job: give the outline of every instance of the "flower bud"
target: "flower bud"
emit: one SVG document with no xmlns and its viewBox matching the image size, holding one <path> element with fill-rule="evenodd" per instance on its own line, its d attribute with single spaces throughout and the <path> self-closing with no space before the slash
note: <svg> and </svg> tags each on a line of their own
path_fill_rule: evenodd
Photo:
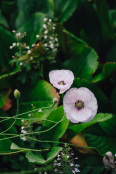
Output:
<svg viewBox="0 0 116 174">
<path fill-rule="evenodd" d="M 20 93 L 16 88 L 14 91 L 14 97 L 17 99 L 21 98 L 20 97 Z"/>
<path fill-rule="evenodd" d="M 111 152 L 107 152 L 105 156 L 103 158 L 103 162 L 106 169 L 108 169 L 113 168 L 111 169 L 115 168 L 115 165 L 114 158 Z"/>
</svg>

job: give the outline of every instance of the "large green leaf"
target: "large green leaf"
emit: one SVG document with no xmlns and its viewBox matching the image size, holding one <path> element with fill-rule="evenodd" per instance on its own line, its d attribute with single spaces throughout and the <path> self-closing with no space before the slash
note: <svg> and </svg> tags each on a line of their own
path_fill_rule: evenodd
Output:
<svg viewBox="0 0 116 174">
<path fill-rule="evenodd" d="M 111 119 L 104 122 L 100 122 L 99 124 L 102 129 L 109 135 L 112 136 L 116 136 L 116 132 L 114 131 L 116 128 L 116 123 L 115 125 L 116 121 L 116 115 L 114 115 Z"/>
<path fill-rule="evenodd" d="M 18 0 L 18 5 L 19 15 L 17 16 L 16 23 L 16 27 L 17 29 L 26 23 L 32 16 L 33 15 L 38 12 L 42 12 L 49 16 L 50 17 L 54 16 L 53 15 L 52 7 L 50 1 L 46 0 L 39 1 L 37 0 Z M 38 16 L 38 20 L 39 22 L 39 18 Z"/>
<path fill-rule="evenodd" d="M 86 128 L 97 123 L 106 121 L 107 120 L 112 118 L 112 115 L 111 114 L 107 114 L 106 112 L 106 114 L 100 113 L 98 114 L 90 121 L 86 123 L 79 124 L 75 125 L 70 125 L 69 129 L 73 131 L 77 134 L 82 131 Z"/>
<path fill-rule="evenodd" d="M 78 77 L 86 79 L 91 79 L 91 78 L 93 74 L 96 70 L 98 65 L 97 58 L 98 60 L 98 56 L 94 49 L 88 47 L 86 43 L 73 35 L 65 31 L 64 32 L 62 28 L 62 34 L 59 33 L 59 41 L 65 52 L 66 58 L 68 58 L 69 59 L 65 61 L 63 65 L 63 68 L 68 69 L 73 71 L 75 76 Z M 64 43 L 62 43 L 61 38 L 63 34 L 64 38 Z"/>
<path fill-rule="evenodd" d="M 114 116 L 114 117 L 104 122 L 99 123 L 99 127 L 97 124 L 95 127 L 95 125 L 87 129 L 85 134 L 85 138 L 87 141 L 88 145 L 95 148 L 99 153 L 103 155 L 107 152 L 110 151 L 114 154 L 116 153 L 116 132 L 114 131 L 116 128 L 115 121 L 116 123 L 116 116 Z"/>
<path fill-rule="evenodd" d="M 112 109 L 112 113 L 115 113 L 116 115 L 116 88 L 114 88 L 111 95 L 111 101 Z"/>
<path fill-rule="evenodd" d="M 81 88 L 79 87 L 86 87 L 92 91 L 97 99 L 98 105 L 98 112 L 110 112 L 109 103 L 108 99 L 107 98 L 104 93 L 103 93 L 101 89 L 100 89 L 92 83 L 86 80 L 82 80 L 78 78 L 77 78 L 74 80 L 73 87 Z"/>
<path fill-rule="evenodd" d="M 115 39 L 114 35 L 115 37 L 115 33 L 111 23 L 111 21 L 109 17 L 108 10 L 108 5 L 106 0 L 102 0 L 102 3 L 101 0 L 95 0 L 96 8 L 97 13 L 101 27 L 102 37 L 105 45 L 105 41 L 107 44 L 109 40 L 113 40 Z"/>
<path fill-rule="evenodd" d="M 62 23 L 69 19 L 76 9 L 79 3 L 79 0 L 74 0 L 76 1 L 72 0 L 55 0 L 54 3 L 55 20 L 60 21 Z"/>
<path fill-rule="evenodd" d="M 44 163 L 44 165 L 52 161 L 59 153 L 62 148 L 63 147 L 52 147 L 50 152 L 48 154 L 47 152 L 46 159 L 40 154 L 40 155 L 35 154 L 32 152 L 31 151 L 26 153 L 26 156 L 29 162 L 30 162 L 43 165 Z"/>
<path fill-rule="evenodd" d="M 0 134 L 0 140 L 1 138 L 0 143 L 0 153 L 2 153 L 2 154 L 11 152 L 10 145 L 11 147 L 12 142 L 9 138 L 8 140 L 6 136 L 1 136 Z M 0 130 L 1 132 L 1 128 Z M 5 138 L 7 139 L 4 139 Z M 5 140 L 2 140 L 3 139 Z"/>
<path fill-rule="evenodd" d="M 8 26 L 7 22 L 5 18 L 2 14 L 1 9 L 0 12 L 0 25 L 2 25 L 6 27 L 7 29 L 8 27 Z"/>
<path fill-rule="evenodd" d="M 20 113 L 28 112 L 29 111 L 33 110 L 32 104 L 34 107 L 34 109 L 37 109 L 36 112 L 31 112 L 34 113 L 35 113 L 33 118 L 37 120 L 34 120 L 34 122 L 41 119 L 46 119 L 50 112 L 53 110 L 57 108 L 57 104 L 53 105 L 53 98 L 57 98 L 59 101 L 59 94 L 58 94 L 53 86 L 47 82 L 42 80 L 40 80 L 35 84 L 30 86 L 26 85 L 24 85 L 19 89 L 21 94 L 20 104 L 20 108 L 19 109 Z M 19 116 L 23 118 L 24 117 L 29 118 L 28 115 L 29 114 L 23 114 Z M 41 108 L 43 107 L 48 107 L 48 109 L 46 108 L 42 109 L 42 112 L 38 112 L 40 107 Z M 18 124 L 21 124 L 21 122 L 17 121 Z"/>
<path fill-rule="evenodd" d="M 28 45 L 30 46 L 37 41 L 36 35 L 39 34 L 40 34 L 40 33 L 43 28 L 43 26 L 45 14 L 41 13 L 42 12 L 38 12 L 34 14 L 23 26 L 18 29 L 18 31 L 22 33 L 25 32 L 26 32 L 25 40 L 27 44 Z"/>
<path fill-rule="evenodd" d="M 79 166 L 80 164 L 79 169 L 82 174 L 102 174 L 100 173 L 104 170 L 104 166 L 102 157 L 99 155 L 93 155 L 87 154 L 85 155 L 81 153 L 81 154 L 78 153 L 77 155 L 79 160 L 78 161 Z"/>
<path fill-rule="evenodd" d="M 96 76 L 91 80 L 94 82 L 98 82 L 103 80 L 107 78 L 113 73 L 116 71 L 116 63 L 114 62 L 110 62 L 105 64 L 104 64 L 102 72 Z"/>
<path fill-rule="evenodd" d="M 13 54 L 13 50 L 10 50 L 10 47 L 14 41 L 15 43 L 16 41 L 13 35 L 8 31 L 2 27 L 0 27 L 0 67 L 1 67 L 7 70 L 8 71 L 12 68 L 9 66 L 9 62 L 11 59 Z"/>
<path fill-rule="evenodd" d="M 56 109 L 57 110 L 52 111 L 48 117 L 48 120 L 52 121 L 50 122 L 46 121 L 44 125 L 43 126 L 43 130 L 49 130 L 45 132 L 42 137 L 46 140 L 57 140 L 63 136 L 68 126 L 69 122 L 66 117 L 63 109 L 63 106 L 61 106 Z"/>
</svg>

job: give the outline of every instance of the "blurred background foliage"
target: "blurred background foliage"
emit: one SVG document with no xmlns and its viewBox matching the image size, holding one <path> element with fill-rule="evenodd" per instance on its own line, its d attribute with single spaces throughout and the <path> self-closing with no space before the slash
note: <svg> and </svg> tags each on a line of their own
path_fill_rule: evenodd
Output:
<svg viewBox="0 0 116 174">
<path fill-rule="evenodd" d="M 89 152 L 81 151 L 77 148 L 74 153 L 79 157 L 80 170 L 82 174 L 98 174 L 103 173 L 104 169 L 102 158 L 107 151 L 111 151 L 114 155 L 116 152 L 116 131 L 116 106 L 115 108 L 116 101 L 116 0 L 41 0 L 0 0 L 0 109 L 0 115 L 4 117 L 10 117 L 16 114 L 16 102 L 13 96 L 13 92 L 15 88 L 19 89 L 21 92 L 20 109 L 19 113 L 27 112 L 32 109 L 30 104 L 34 104 L 35 109 L 39 107 L 50 107 L 52 103 L 53 98 L 60 98 L 58 93 L 56 91 L 47 81 L 49 81 L 48 76 L 49 71 L 55 69 L 67 69 L 72 70 L 75 76 L 74 87 L 80 87 L 84 86 L 90 89 L 95 95 L 98 101 L 98 110 L 99 114 L 96 117 L 96 119 L 88 123 L 68 126 L 69 122 L 65 120 L 54 128 L 56 135 L 52 137 L 52 131 L 41 136 L 40 139 L 49 140 L 59 140 L 65 133 L 66 141 L 70 142 L 73 137 L 77 135 L 75 140 L 77 145 L 85 145 L 85 141 L 89 146 L 94 148 L 94 152 Z M 18 41 L 12 32 L 12 29 L 22 33 L 26 31 L 26 37 L 20 41 L 24 42 L 31 47 L 32 44 L 42 43 L 35 35 L 41 35 L 45 17 L 50 18 L 56 25 L 55 32 L 59 41 L 59 46 L 56 55 L 49 54 L 49 57 L 53 55 L 55 62 L 51 63 L 46 54 L 38 57 L 39 65 L 36 69 L 31 65 L 26 65 L 22 70 L 19 63 L 12 63 L 12 57 L 17 52 L 17 48 L 9 49 L 13 42 L 14 43 Z M 56 150 L 52 149 L 54 147 L 53 143 L 44 143 L 39 146 L 41 149 L 50 147 L 56 154 L 45 160 L 42 164 L 34 161 L 35 156 L 31 159 L 30 152 L 26 152 L 26 158 L 24 153 L 17 154 L 9 156 L 5 155 L 4 156 L 0 155 L 1 161 L 0 173 L 5 172 L 13 172 L 27 170 L 32 170 L 36 167 L 36 163 L 45 167 L 46 163 L 54 159 L 58 153 L 60 148 L 57 143 Z M 57 104 L 49 110 L 45 109 L 40 113 L 39 118 L 45 119 L 48 118 L 49 120 L 58 122 L 62 118 L 64 112 L 62 106 L 58 108 Z M 20 150 L 20 146 L 29 148 L 28 144 L 24 145 L 24 142 L 21 142 L 19 138 L 9 139 L 3 140 L 5 141 L 0 140 L 0 153 L 9 153 L 17 150 L 16 146 L 11 148 L 11 143 L 16 143 Z M 16 120 L 16 124 L 7 132 L 18 134 L 20 127 L 22 124 L 20 120 Z M 12 122 L 12 120 L 8 121 L 0 122 L 0 130 L 1 132 L 7 129 Z M 46 121 L 38 124 L 41 130 L 49 129 L 53 124 Z M 36 154 L 38 157 L 38 161 L 42 161 L 42 154 Z M 9 136 L 4 135 L 0 135 L 1 140 Z M 38 118 L 38 114 L 36 113 L 33 118 Z M 26 114 L 21 117 L 24 118 L 28 118 Z M 83 132 L 84 130 L 84 136 L 79 134 Z M 38 148 L 38 144 L 33 147 Z M 63 105 L 61 101 L 59 105 Z M 54 117 L 60 115 L 61 117 Z"/>
</svg>

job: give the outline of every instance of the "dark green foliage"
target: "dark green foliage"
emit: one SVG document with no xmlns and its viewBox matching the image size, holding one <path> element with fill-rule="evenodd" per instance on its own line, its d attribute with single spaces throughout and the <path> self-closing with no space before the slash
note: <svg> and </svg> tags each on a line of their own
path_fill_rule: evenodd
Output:
<svg viewBox="0 0 116 174">
<path fill-rule="evenodd" d="M 116 152 L 116 64 L 116 4 L 115 0 L 110 1 L 106 0 L 17 0 L 1 0 L 0 3 L 0 160 L 0 173 L 16 173 L 20 174 L 45 172 L 52 173 L 53 169 L 54 159 L 61 153 L 65 143 L 70 144 L 69 139 L 77 135 L 79 140 L 75 144 L 83 147 L 83 144 L 89 148 L 91 154 L 84 154 L 74 151 L 74 157 L 78 157 L 79 170 L 83 174 L 101 174 L 106 173 L 102 160 L 106 152 L 111 151 L 115 156 Z M 74 74 L 75 78 L 71 87 L 77 88 L 86 87 L 94 93 L 98 103 L 98 111 L 95 117 L 90 121 L 86 123 L 72 124 L 66 117 L 63 107 L 63 96 L 60 96 L 56 90 L 48 81 L 48 75 L 50 71 L 56 69 L 66 69 L 71 70 Z M 15 89 L 20 90 L 19 107 L 19 113 L 17 116 L 17 101 L 13 94 Z M 70 167 L 65 164 L 66 172 Z M 81 147 L 76 146 L 79 151 Z M 12 30 L 17 30 L 13 34 Z M 52 33 L 49 27 L 51 25 Z M 57 101 L 53 100 L 57 97 Z M 83 139 L 79 139 L 82 135 Z M 20 42 L 20 47 L 17 46 Z"/>
</svg>

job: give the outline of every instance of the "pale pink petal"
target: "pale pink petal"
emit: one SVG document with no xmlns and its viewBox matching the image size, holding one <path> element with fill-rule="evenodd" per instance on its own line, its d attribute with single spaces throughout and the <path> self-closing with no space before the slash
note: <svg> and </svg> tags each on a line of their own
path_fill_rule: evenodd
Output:
<svg viewBox="0 0 116 174">
<path fill-rule="evenodd" d="M 50 71 L 49 74 L 50 84 L 51 82 L 53 86 L 61 90 L 60 93 L 60 94 L 64 93 L 67 89 L 69 89 L 72 84 L 74 79 L 74 75 L 73 75 L 72 71 L 68 70 L 52 70 L 54 71 Z M 64 85 L 57 84 L 61 81 L 62 81 L 66 84 Z"/>
<path fill-rule="evenodd" d="M 97 105 L 97 101 L 93 93 L 88 89 L 84 87 L 78 89 L 77 88 L 73 88 L 68 91 L 65 95 L 63 100 L 63 104 L 64 110 L 66 114 L 67 118 L 68 119 L 72 122 L 74 123 L 83 122 L 87 122 L 94 118 L 95 114 L 96 116 L 98 106 Z M 84 108 L 80 109 L 80 110 L 75 107 L 75 102 L 79 100 L 81 100 L 84 104 Z"/>
<path fill-rule="evenodd" d="M 70 114 L 73 119 L 77 120 L 77 122 L 81 122 L 85 121 L 92 116 L 92 110 L 88 108 L 84 108 L 80 110 L 75 110 L 77 109 L 73 110 L 70 110 Z"/>
<path fill-rule="evenodd" d="M 90 93 L 87 92 L 82 90 L 79 88 L 80 89 L 76 88 L 72 88 L 65 94 L 64 98 L 64 102 L 69 103 L 74 103 L 79 100 L 84 101 L 82 102 L 86 101 L 90 101 L 92 97 Z"/>
</svg>

